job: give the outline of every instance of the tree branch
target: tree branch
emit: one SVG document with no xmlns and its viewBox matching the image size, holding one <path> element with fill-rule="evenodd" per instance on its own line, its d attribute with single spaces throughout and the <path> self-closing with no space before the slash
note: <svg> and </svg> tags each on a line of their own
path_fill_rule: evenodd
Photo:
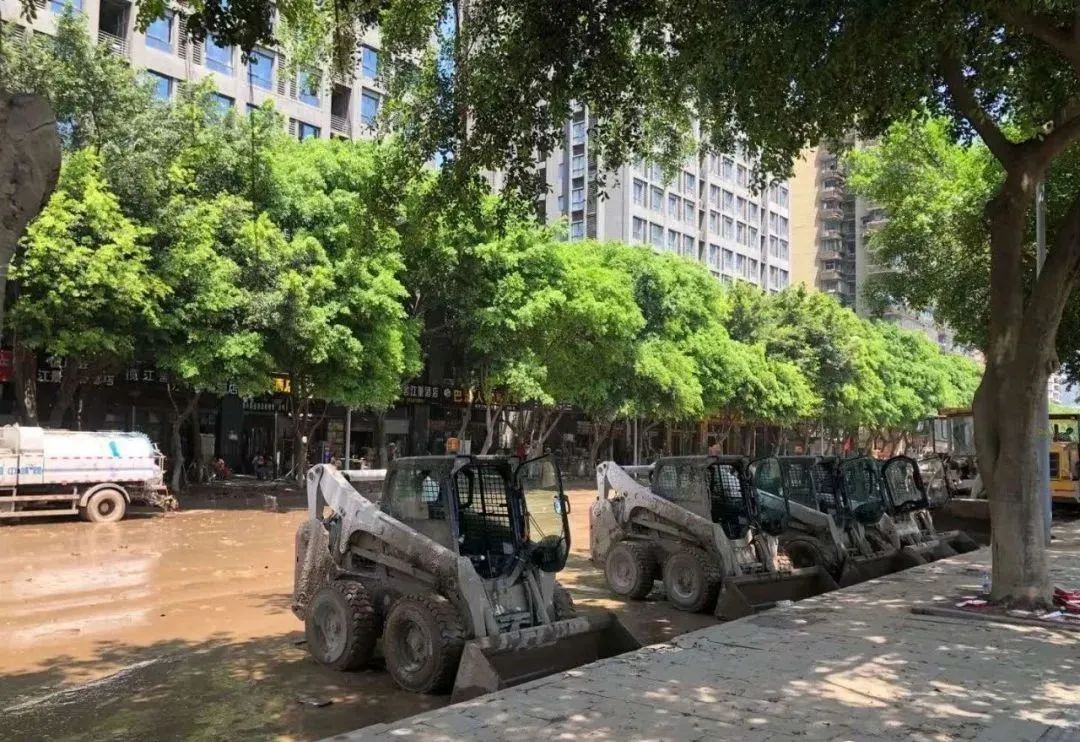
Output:
<svg viewBox="0 0 1080 742">
<path fill-rule="evenodd" d="M 986 113 L 979 104 L 973 91 L 964 75 L 963 68 L 960 58 L 950 51 L 942 51 L 938 59 L 942 75 L 956 111 L 970 123 L 996 158 L 1008 169 L 1014 155 L 1015 147 L 1005 136 L 999 127 Z"/>
<path fill-rule="evenodd" d="M 1037 15 L 1028 11 L 1013 0 L 1004 0 L 996 5 L 993 12 L 1006 23 L 1041 41 L 1069 61 L 1076 74 L 1080 77 L 1080 46 L 1075 38 L 1079 27 L 1074 23 L 1071 29 L 1061 29 L 1045 16 Z"/>
</svg>

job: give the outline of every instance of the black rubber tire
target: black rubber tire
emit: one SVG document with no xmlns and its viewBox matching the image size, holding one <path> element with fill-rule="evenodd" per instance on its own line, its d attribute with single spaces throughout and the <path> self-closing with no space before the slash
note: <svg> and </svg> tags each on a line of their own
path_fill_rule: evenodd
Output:
<svg viewBox="0 0 1080 742">
<path fill-rule="evenodd" d="M 119 521 L 124 517 L 126 510 L 126 499 L 121 491 L 113 489 L 103 489 L 94 493 L 88 500 L 86 506 L 79 510 L 80 517 L 89 522 L 98 523 L 110 523 Z"/>
<path fill-rule="evenodd" d="M 802 568 L 821 567 L 830 573 L 835 575 L 840 567 L 835 558 L 830 558 L 825 545 L 812 537 L 799 535 L 791 536 L 782 535 L 779 539 L 778 547 L 780 554 L 787 556 L 793 568 L 797 569 Z"/>
<path fill-rule="evenodd" d="M 404 596 L 395 601 L 385 619 L 383 635 L 383 653 L 388 671 L 400 688 L 417 693 L 443 693 L 449 690 L 457 671 L 465 641 L 465 628 L 460 615 L 450 602 L 438 595 L 423 594 Z"/>
<path fill-rule="evenodd" d="M 656 560 L 652 550 L 645 545 L 627 541 L 622 541 L 614 545 L 608 554 L 605 563 L 605 577 L 610 590 L 617 595 L 634 600 L 641 600 L 647 597 L 653 588 L 656 575 Z"/>
<path fill-rule="evenodd" d="M 674 553 L 665 560 L 663 567 L 663 580 L 668 602 L 675 608 L 688 612 L 711 611 L 715 608 L 721 586 L 721 574 L 708 555 L 698 549 L 683 549 Z"/>
<path fill-rule="evenodd" d="M 347 580 L 336 580 L 318 589 L 306 608 L 305 631 L 307 647 L 313 658 L 321 664 L 343 671 L 359 669 L 369 663 L 374 654 L 377 634 L 374 610 L 367 592 L 361 583 Z"/>
<path fill-rule="evenodd" d="M 557 584 L 554 586 L 553 599 L 553 604 L 554 620 L 564 620 L 576 617 L 577 613 L 572 597 L 568 590 Z"/>
</svg>

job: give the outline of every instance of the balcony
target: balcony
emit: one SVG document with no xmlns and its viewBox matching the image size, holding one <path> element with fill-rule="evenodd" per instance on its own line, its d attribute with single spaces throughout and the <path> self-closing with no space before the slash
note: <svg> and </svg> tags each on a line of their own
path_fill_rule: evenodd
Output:
<svg viewBox="0 0 1080 742">
<path fill-rule="evenodd" d="M 834 249 L 826 249 L 819 253 L 818 258 L 819 261 L 837 261 L 842 259 L 842 254 Z"/>
<path fill-rule="evenodd" d="M 330 128 L 333 133 L 340 134 L 347 137 L 351 136 L 351 122 L 347 117 L 335 115 L 331 115 L 330 120 L 331 124 Z"/>
<path fill-rule="evenodd" d="M 821 216 L 826 219 L 839 220 L 843 218 L 844 213 L 839 202 L 826 200 L 821 202 Z"/>
<path fill-rule="evenodd" d="M 839 228 L 826 226 L 822 228 L 820 234 L 822 239 L 827 240 L 837 240 L 843 237 Z"/>
<path fill-rule="evenodd" d="M 823 184 L 821 194 L 823 200 L 839 201 L 845 195 L 841 184 L 833 179 Z"/>
<path fill-rule="evenodd" d="M 864 228 L 869 231 L 874 231 L 881 228 L 888 222 L 888 218 L 883 213 L 877 212 L 873 212 L 863 219 Z"/>
<path fill-rule="evenodd" d="M 105 46 L 109 51 L 120 56 L 128 57 L 130 53 L 129 42 L 124 38 L 103 31 L 99 31 L 98 36 L 98 41 L 99 45 Z"/>
</svg>

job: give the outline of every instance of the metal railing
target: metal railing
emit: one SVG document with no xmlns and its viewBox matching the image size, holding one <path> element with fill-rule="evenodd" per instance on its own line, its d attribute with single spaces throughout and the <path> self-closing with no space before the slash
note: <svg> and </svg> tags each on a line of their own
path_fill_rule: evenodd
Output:
<svg viewBox="0 0 1080 742">
<path fill-rule="evenodd" d="M 351 134 L 351 123 L 347 117 L 331 115 L 330 120 L 332 131 L 348 135 Z"/>
<path fill-rule="evenodd" d="M 125 38 L 119 37 L 104 31 L 99 30 L 98 37 L 98 43 L 105 46 L 112 52 L 121 56 L 128 56 L 130 52 L 129 41 Z"/>
</svg>

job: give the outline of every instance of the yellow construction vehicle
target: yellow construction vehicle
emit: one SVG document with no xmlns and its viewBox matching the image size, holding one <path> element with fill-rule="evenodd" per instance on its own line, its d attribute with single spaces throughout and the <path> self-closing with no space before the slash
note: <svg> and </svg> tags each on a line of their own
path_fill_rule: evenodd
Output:
<svg viewBox="0 0 1080 742">
<path fill-rule="evenodd" d="M 1078 454 L 1077 433 L 1079 429 L 1080 415 L 1073 413 L 1051 413 L 1049 417 L 1052 436 L 1050 446 L 1049 462 L 1050 484 L 1052 501 L 1056 503 L 1080 504 L 1080 480 L 1080 458 Z"/>
</svg>

